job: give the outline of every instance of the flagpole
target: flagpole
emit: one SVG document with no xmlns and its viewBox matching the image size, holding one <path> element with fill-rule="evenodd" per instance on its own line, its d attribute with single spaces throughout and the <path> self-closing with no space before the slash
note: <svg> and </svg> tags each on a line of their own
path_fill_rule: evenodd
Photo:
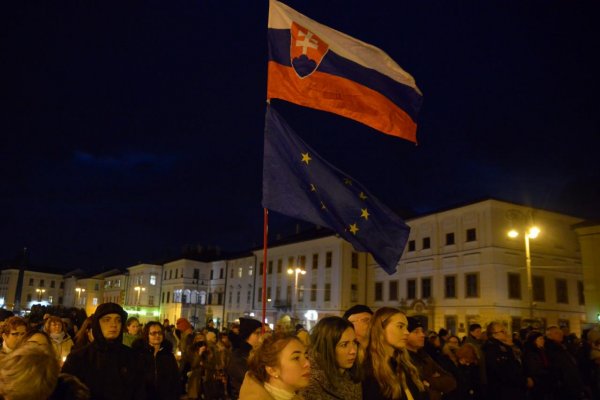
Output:
<svg viewBox="0 0 600 400">
<path fill-rule="evenodd" d="M 264 207 L 264 215 L 263 238 L 263 246 L 264 244 L 263 253 L 262 288 L 262 332 L 265 333 L 266 309 L 266 303 L 267 299 L 266 294 L 266 287 L 267 265 L 267 253 L 268 245 L 267 247 L 268 231 L 268 209 Z"/>
</svg>

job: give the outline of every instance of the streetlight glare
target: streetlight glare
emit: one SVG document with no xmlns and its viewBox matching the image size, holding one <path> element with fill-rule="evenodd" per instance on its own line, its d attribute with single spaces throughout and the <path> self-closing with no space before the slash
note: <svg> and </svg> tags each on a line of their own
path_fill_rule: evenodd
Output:
<svg viewBox="0 0 600 400">
<path fill-rule="evenodd" d="M 535 227 L 531 227 L 529 230 L 528 236 L 531 238 L 535 239 L 539 234 L 540 233 L 540 229 L 539 228 L 534 226 Z"/>
<path fill-rule="evenodd" d="M 294 273 L 294 270 L 291 268 L 290 267 L 287 271 L 287 273 L 291 275 L 292 274 Z"/>
<path fill-rule="evenodd" d="M 513 229 L 508 232 L 508 236 L 511 238 L 515 238 L 518 237 L 519 233 L 515 230 Z"/>
</svg>

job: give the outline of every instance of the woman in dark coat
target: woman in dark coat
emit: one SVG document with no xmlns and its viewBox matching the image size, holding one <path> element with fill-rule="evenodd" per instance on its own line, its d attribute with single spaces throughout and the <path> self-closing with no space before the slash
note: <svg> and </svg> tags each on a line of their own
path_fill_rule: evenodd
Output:
<svg viewBox="0 0 600 400">
<path fill-rule="evenodd" d="M 146 388 L 146 392 L 149 400 L 178 400 L 180 396 L 180 390 L 181 386 L 178 366 L 172 350 L 172 344 L 164 338 L 164 328 L 158 321 L 153 321 L 146 324 L 143 329 L 142 338 L 135 340 L 132 345 L 132 349 L 137 353 L 143 366 L 145 371 L 144 378 Z"/>
<path fill-rule="evenodd" d="M 551 376 L 551 368 L 549 360 L 545 350 L 545 339 L 542 333 L 533 330 L 527 337 L 524 349 L 524 365 L 525 375 L 533 379 L 533 386 L 530 390 L 530 400 L 553 400 L 553 380 Z"/>
</svg>

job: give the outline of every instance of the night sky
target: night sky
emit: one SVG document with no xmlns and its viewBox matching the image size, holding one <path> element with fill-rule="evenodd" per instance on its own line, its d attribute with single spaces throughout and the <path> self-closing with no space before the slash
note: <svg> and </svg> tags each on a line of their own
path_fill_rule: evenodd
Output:
<svg viewBox="0 0 600 400">
<path fill-rule="evenodd" d="M 8 262 L 26 246 L 30 264 L 49 268 L 101 270 L 176 257 L 188 245 L 220 246 L 224 250 L 239 250 L 262 244 L 261 180 L 267 56 L 267 1 L 195 1 L 3 2 L 0 8 L 0 133 L 0 260 Z M 600 218 L 600 56 L 600 7 L 597 2 L 571 1 L 288 1 L 288 5 L 318 21 L 383 49 L 414 77 L 425 98 L 418 120 L 418 146 L 338 116 L 274 100 L 273 104 L 298 134 L 327 160 L 356 179 L 393 209 L 422 214 L 489 196 L 586 218 Z M 271 213 L 274 234 L 289 221 Z"/>
</svg>

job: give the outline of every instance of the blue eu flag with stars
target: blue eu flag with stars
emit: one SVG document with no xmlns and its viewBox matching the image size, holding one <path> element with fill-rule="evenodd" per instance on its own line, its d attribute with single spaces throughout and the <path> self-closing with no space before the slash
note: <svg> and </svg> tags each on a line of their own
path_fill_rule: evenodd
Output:
<svg viewBox="0 0 600 400">
<path fill-rule="evenodd" d="M 357 251 L 370 252 L 378 264 L 389 274 L 394 274 L 407 241 L 410 229 L 404 221 L 367 191 L 361 184 L 326 161 L 298 137 L 284 120 L 272 107 L 268 106 L 266 111 L 263 175 L 263 207 L 292 217 L 330 228 L 351 244 Z"/>
</svg>

